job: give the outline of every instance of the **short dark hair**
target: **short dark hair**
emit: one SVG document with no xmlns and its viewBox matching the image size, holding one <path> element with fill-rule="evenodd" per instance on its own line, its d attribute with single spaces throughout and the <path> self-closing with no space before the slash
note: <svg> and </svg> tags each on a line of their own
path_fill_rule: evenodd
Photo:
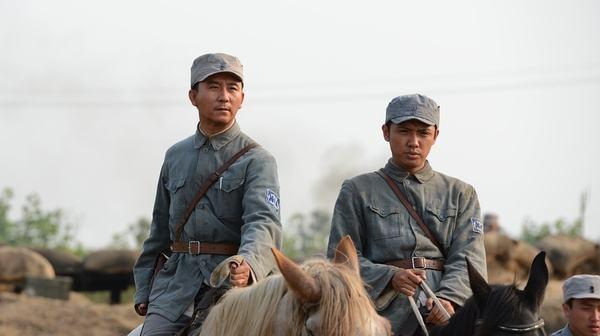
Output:
<svg viewBox="0 0 600 336">
<path fill-rule="evenodd" d="M 390 128 L 390 127 L 393 122 L 390 120 L 388 121 L 383 125 L 385 126 L 389 128 Z M 434 126 L 435 131 L 436 130 L 438 129 L 437 125 L 431 125 L 429 126 Z"/>
<path fill-rule="evenodd" d="M 570 298 L 570 300 L 569 298 L 565 304 L 570 308 L 573 308 L 573 302 L 574 298 Z"/>
</svg>

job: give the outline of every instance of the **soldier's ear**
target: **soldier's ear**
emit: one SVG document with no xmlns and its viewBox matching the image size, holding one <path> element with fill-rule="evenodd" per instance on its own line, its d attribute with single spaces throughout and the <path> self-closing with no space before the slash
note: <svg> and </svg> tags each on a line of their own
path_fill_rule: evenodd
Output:
<svg viewBox="0 0 600 336">
<path fill-rule="evenodd" d="M 390 140 L 390 128 L 387 124 L 383 124 L 382 127 L 383 136 L 386 142 L 389 142 Z"/>
<path fill-rule="evenodd" d="M 198 92 L 196 90 L 192 89 L 191 88 L 188 92 L 188 97 L 193 106 L 196 106 L 196 101 L 195 99 Z"/>
<path fill-rule="evenodd" d="M 242 91 L 241 96 L 242 97 L 240 105 L 240 110 L 241 108 L 245 98 L 245 93 L 246 92 Z"/>
</svg>

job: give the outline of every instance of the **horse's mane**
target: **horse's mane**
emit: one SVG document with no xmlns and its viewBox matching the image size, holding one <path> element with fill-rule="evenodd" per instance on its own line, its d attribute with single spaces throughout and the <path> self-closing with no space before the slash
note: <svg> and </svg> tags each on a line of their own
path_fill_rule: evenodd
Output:
<svg viewBox="0 0 600 336">
<path fill-rule="evenodd" d="M 478 317 L 479 311 L 473 297 L 470 297 L 465 303 L 461 309 L 457 311 L 455 315 L 454 314 L 446 326 L 435 327 L 430 331 L 430 335 L 440 335 L 455 336 L 473 335 L 475 328 L 474 322 Z"/>
<path fill-rule="evenodd" d="M 486 305 L 487 309 L 484 313 L 480 312 L 474 297 L 470 297 L 463 306 L 450 320 L 447 326 L 433 328 L 431 335 L 446 335 L 450 336 L 457 335 L 475 335 L 475 322 L 479 319 L 485 319 L 483 324 L 479 327 L 480 334 L 486 330 L 490 330 L 501 322 L 506 320 L 512 316 L 519 315 L 523 308 L 523 304 L 519 296 L 520 290 L 516 288 L 516 284 L 508 285 L 492 285 L 489 297 Z"/>
<path fill-rule="evenodd" d="M 312 260 L 307 263 L 307 272 L 316 278 L 320 284 L 323 292 L 320 304 L 321 328 L 320 335 L 342 336 L 358 334 L 363 335 L 371 334 L 369 327 L 371 317 L 369 312 L 374 312 L 373 304 L 365 291 L 363 282 L 358 274 L 348 267 L 336 265 L 330 263 L 323 260 Z"/>
<path fill-rule="evenodd" d="M 289 329 L 288 335 L 302 335 L 306 315 L 300 302 L 288 289 L 282 276 L 278 274 L 266 278 L 249 287 L 230 290 L 212 310 L 203 325 L 201 335 L 259 335 L 270 336 L 274 334 L 274 322 L 279 314 L 284 318 Z M 315 309 L 320 309 L 320 330 L 322 335 L 343 336 L 355 334 L 369 334 L 368 326 L 369 316 L 367 308 L 374 307 L 364 289 L 362 281 L 358 275 L 348 267 L 332 264 L 322 259 L 315 259 L 305 262 L 302 266 L 306 272 L 317 280 L 321 288 L 322 296 L 320 301 Z M 356 330 L 362 326 L 366 330 Z"/>
<path fill-rule="evenodd" d="M 212 308 L 210 313 L 207 318 L 203 323 L 201 335 L 263 335 L 270 336 L 273 332 L 271 324 L 263 323 L 263 321 L 272 321 L 275 317 L 278 305 L 287 290 L 283 277 L 279 274 L 266 278 L 249 287 L 231 289 L 223 296 L 219 303 Z"/>
</svg>

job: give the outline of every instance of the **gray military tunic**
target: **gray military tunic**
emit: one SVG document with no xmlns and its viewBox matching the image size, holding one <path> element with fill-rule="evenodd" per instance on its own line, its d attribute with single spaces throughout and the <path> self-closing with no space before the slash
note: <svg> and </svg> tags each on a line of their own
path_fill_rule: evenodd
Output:
<svg viewBox="0 0 600 336">
<path fill-rule="evenodd" d="M 135 304 L 149 302 L 148 313 L 157 313 L 172 321 L 176 320 L 193 301 L 203 283 L 208 285 L 211 273 L 219 263 L 228 257 L 221 255 L 174 253 L 157 275 L 150 289 L 150 281 L 156 256 L 162 251 L 168 248 L 175 239 L 176 226 L 204 180 L 226 161 L 241 149 L 254 141 L 241 132 L 236 122 L 231 128 L 223 133 L 208 138 L 199 132 L 172 146 L 166 153 L 158 183 L 150 234 L 144 243 L 142 253 L 134 267 L 134 275 L 136 287 Z M 185 226 L 181 240 L 217 243 L 233 243 L 241 245 L 238 252 L 248 262 L 257 281 L 262 279 L 275 269 L 275 262 L 270 251 L 271 246 L 280 247 L 281 233 L 279 202 L 279 187 L 276 164 L 273 156 L 261 147 L 255 147 L 236 161 L 210 189 L 197 205 Z"/>
<path fill-rule="evenodd" d="M 551 334 L 550 336 L 572 336 L 572 334 L 569 328 L 568 324 L 563 328 L 558 330 Z"/>
<path fill-rule="evenodd" d="M 429 239 L 403 206 L 382 177 L 376 173 L 369 173 L 344 181 L 335 206 L 327 254 L 332 257 L 336 243 L 345 235 L 350 235 L 355 243 L 359 256 L 362 276 L 371 298 L 375 301 L 380 314 L 390 320 L 395 335 L 412 335 L 418 326 L 406 296 L 395 292 L 388 285 L 398 268 L 384 264 L 389 261 L 414 257 L 424 257 L 430 259 L 443 259 L 443 255 Z M 473 187 L 457 179 L 433 171 L 428 162 L 423 169 L 413 175 L 393 164 L 390 160 L 383 170 L 396 182 L 444 248 L 447 255 L 444 272 L 427 270 L 427 283 L 438 296 L 462 305 L 471 294 L 466 266 L 466 256 L 483 276 L 487 277 L 480 211 L 477 195 Z"/>
</svg>

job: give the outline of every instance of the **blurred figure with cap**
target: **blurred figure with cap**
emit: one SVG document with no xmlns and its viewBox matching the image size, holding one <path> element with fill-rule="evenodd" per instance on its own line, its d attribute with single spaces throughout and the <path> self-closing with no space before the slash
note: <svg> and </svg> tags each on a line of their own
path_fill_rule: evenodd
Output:
<svg viewBox="0 0 600 336">
<path fill-rule="evenodd" d="M 391 157 L 385 166 L 378 171 L 357 176 L 345 181 L 342 186 L 334 210 L 327 254 L 332 255 L 336 244 L 345 235 L 351 235 L 360 256 L 361 274 L 380 314 L 390 320 L 395 335 L 410 335 L 419 334 L 418 322 L 408 300 L 408 296 L 414 296 L 427 323 L 434 325 L 444 324 L 447 320 L 431 298 L 427 298 L 418 286 L 425 280 L 450 315 L 471 295 L 465 257 L 469 258 L 475 268 L 486 278 L 486 270 L 483 231 L 477 194 L 471 185 L 433 170 L 427 158 L 440 133 L 439 106 L 431 98 L 418 94 L 395 97 L 388 105 L 382 131 L 383 139 L 389 143 Z"/>
<path fill-rule="evenodd" d="M 281 239 L 279 188 L 276 163 L 272 155 L 240 130 L 236 117 L 244 100 L 244 78 L 242 65 L 237 57 L 222 53 L 213 53 L 200 56 L 193 61 L 188 98 L 197 111 L 199 120 L 192 135 L 177 143 L 167 150 L 159 177 L 150 232 L 134 270 L 136 289 L 134 306 L 137 313 L 146 317 L 141 335 L 172 335 L 190 324 L 195 307 L 205 307 L 218 286 L 244 287 L 267 276 L 276 269 L 275 262 L 270 251 L 271 247 L 280 247 Z M 164 251 L 171 255 L 159 272 L 154 274 L 155 260 Z M 234 161 L 224 172 L 216 172 L 226 161 Z M 205 182 L 213 177 L 211 185 Z M 202 196 L 201 187 L 206 191 Z"/>
<path fill-rule="evenodd" d="M 499 222 L 499 217 L 497 214 L 491 213 L 486 213 L 483 218 L 484 232 L 500 232 L 501 228 Z"/>
<path fill-rule="evenodd" d="M 567 279 L 563 284 L 563 311 L 567 320 L 567 325 L 563 328 L 553 333 L 551 336 L 596 336 L 600 335 L 600 275 L 593 275 L 583 274 L 573 276 Z"/>
</svg>

